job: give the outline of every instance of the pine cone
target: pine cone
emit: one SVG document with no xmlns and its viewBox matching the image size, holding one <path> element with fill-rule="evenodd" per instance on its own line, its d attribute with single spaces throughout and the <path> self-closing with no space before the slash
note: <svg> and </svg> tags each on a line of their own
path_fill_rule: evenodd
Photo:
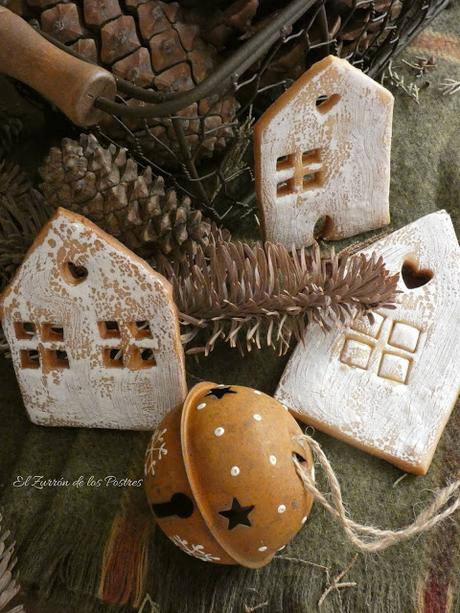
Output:
<svg viewBox="0 0 460 613">
<path fill-rule="evenodd" d="M 3 531 L 2 526 L 2 516 L 0 513 L 0 612 L 9 613 L 26 613 L 21 604 L 7 611 L 6 610 L 7 605 L 16 597 L 20 590 L 20 586 L 13 577 L 13 573 L 16 563 L 14 556 L 15 543 L 7 545 L 10 535 L 10 531 Z"/>
<path fill-rule="evenodd" d="M 165 93 L 180 93 L 191 89 L 214 70 L 217 62 L 215 49 L 201 38 L 199 26 L 186 22 L 178 3 L 167 4 L 156 0 L 127 0 L 121 4 L 116 0 L 76 0 L 72 2 L 49 0 L 26 0 L 33 15 L 39 16 L 41 28 L 91 62 L 97 62 L 121 77 L 142 87 Z M 186 118 L 182 123 L 187 140 L 195 157 L 210 156 L 216 151 L 223 149 L 233 130 L 227 125 L 234 121 L 237 104 L 233 95 L 215 95 L 192 105 L 177 114 Z M 173 165 L 180 154 L 176 136 L 170 119 L 127 120 L 128 131 L 113 118 L 109 118 L 103 127 L 116 141 L 135 146 L 141 145 L 145 155 L 155 157 L 155 163 Z M 125 98 L 128 105 L 135 106 L 145 104 L 136 100 Z"/>
<path fill-rule="evenodd" d="M 385 22 L 388 19 L 390 23 L 394 22 L 400 15 L 402 8 L 402 4 L 400 0 L 375 0 L 360 4 L 359 9 L 354 11 L 352 19 L 347 19 L 347 15 L 353 8 L 353 0 L 336 0 L 337 12 L 342 15 L 342 20 L 344 27 L 339 30 L 337 38 L 339 43 L 340 55 L 347 58 L 352 52 L 364 53 L 377 38 L 382 37 L 382 42 L 393 31 L 388 29 L 384 33 L 382 29 Z"/>
<path fill-rule="evenodd" d="M 161 176 L 153 178 L 150 166 L 140 172 L 136 162 L 127 155 L 127 150 L 114 145 L 104 148 L 93 135 L 81 134 L 79 142 L 66 138 L 62 140 L 61 147 L 53 147 L 40 171 L 43 181 L 40 188 L 46 199 L 54 207 L 61 206 L 85 215 L 106 231 L 115 236 L 129 248 L 143 256 L 155 259 L 160 253 L 171 259 L 181 259 L 187 253 L 194 254 L 198 245 L 208 245 L 211 235 L 217 231 L 202 215 L 200 211 L 192 209 L 190 199 L 186 196 L 179 196 L 173 188 L 165 189 L 164 180 Z"/>
<path fill-rule="evenodd" d="M 260 0 L 234 0 L 224 11 L 217 7 L 213 10 L 213 14 L 209 16 L 209 10 L 205 7 L 195 7 L 187 13 L 187 17 L 190 21 L 195 22 L 200 24 L 203 38 L 219 49 L 224 48 L 233 42 L 235 38 L 241 37 L 250 30 L 260 4 Z"/>
<path fill-rule="evenodd" d="M 356 54 L 361 55 L 378 39 L 379 45 L 395 31 L 389 27 L 395 23 L 402 10 L 401 0 L 363 0 L 357 3 L 356 0 L 327 0 L 326 7 L 328 34 L 331 45 L 331 51 L 341 57 L 349 59 Z M 295 80 L 316 61 L 324 57 L 324 48 L 318 46 L 325 42 L 325 37 L 317 8 L 313 7 L 306 14 L 302 23 L 309 24 L 308 36 L 293 37 L 292 41 L 282 45 L 261 78 L 261 86 L 268 86 L 288 79 Z M 277 15 L 276 10 L 255 26 L 258 27 L 268 20 L 272 20 Z M 316 18 L 311 21 L 316 13 Z M 297 23 L 296 29 L 300 29 Z"/>
</svg>

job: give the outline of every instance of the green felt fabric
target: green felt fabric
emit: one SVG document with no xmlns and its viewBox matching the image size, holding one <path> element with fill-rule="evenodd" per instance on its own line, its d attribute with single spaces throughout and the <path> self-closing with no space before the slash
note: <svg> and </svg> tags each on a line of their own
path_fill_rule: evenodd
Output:
<svg viewBox="0 0 460 613">
<path fill-rule="evenodd" d="M 100 567 L 101 553 L 122 495 L 121 488 L 61 487 L 39 489 L 12 486 L 17 476 L 38 475 L 72 481 L 80 477 L 137 476 L 142 473 L 143 455 L 149 435 L 141 433 L 35 427 L 26 417 L 10 361 L 0 359 L 0 499 L 7 521 L 14 527 L 23 584 L 40 588 L 43 595 L 30 597 L 31 610 L 64 613 L 113 610 L 92 598 Z M 317 503 L 302 531 L 271 565 L 258 571 L 204 564 L 182 554 L 157 530 L 150 546 L 148 591 L 163 613 L 230 613 L 255 609 L 267 613 L 317 611 L 317 604 L 328 583 L 327 569 L 332 578 L 349 564 L 355 553 L 341 530 Z M 391 194 L 392 228 L 397 228 L 439 208 L 446 208 L 458 225 L 460 196 L 460 94 L 444 98 L 436 85 L 446 77 L 460 79 L 460 3 L 438 17 L 417 46 L 407 50 L 405 57 L 434 53 L 438 66 L 429 76 L 432 85 L 420 93 L 420 105 L 396 91 Z M 414 611 L 458 611 L 459 540 L 458 523 L 452 518 L 440 529 L 379 554 L 359 556 L 344 580 L 357 585 L 330 593 L 322 609 L 325 613 L 339 612 L 406 613 Z M 322 434 L 316 433 L 341 481 L 348 510 L 355 520 L 389 528 L 404 525 L 431 499 L 433 489 L 445 484 L 459 469 L 460 415 L 458 409 L 450 419 L 427 477 L 408 476 L 395 485 L 402 473 L 392 466 Z M 242 358 L 238 353 L 220 345 L 207 359 L 187 361 L 191 384 L 196 378 L 252 386 L 272 394 L 287 360 L 264 350 Z M 325 485 L 320 473 L 319 485 Z"/>
</svg>

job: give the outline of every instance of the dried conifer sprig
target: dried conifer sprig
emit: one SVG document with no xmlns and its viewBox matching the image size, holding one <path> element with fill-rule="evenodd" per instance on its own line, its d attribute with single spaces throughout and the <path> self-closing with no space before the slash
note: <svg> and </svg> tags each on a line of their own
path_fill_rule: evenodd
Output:
<svg viewBox="0 0 460 613">
<path fill-rule="evenodd" d="M 11 543 L 10 534 L 9 530 L 4 530 L 2 526 L 2 516 L 0 512 L 0 612 L 9 613 L 26 613 L 22 605 L 18 605 L 7 611 L 6 607 L 10 604 L 20 591 L 20 587 L 14 576 L 14 571 L 17 561 L 14 555 L 15 549 L 15 542 Z"/>
<path fill-rule="evenodd" d="M 240 242 L 219 242 L 199 250 L 194 259 L 173 265 L 164 259 L 160 264 L 160 270 L 172 283 L 184 331 L 184 344 L 192 344 L 187 353 L 210 353 L 219 339 L 244 352 L 264 345 L 274 348 L 281 354 L 285 354 L 293 340 L 301 340 L 308 322 L 316 322 L 327 331 L 334 324 L 345 324 L 358 314 L 367 314 L 372 319 L 371 310 L 379 307 L 394 308 L 398 274 L 391 275 L 385 267 L 383 259 L 375 254 L 339 255 L 333 253 L 326 257 L 321 257 L 319 246 L 291 252 L 282 245 L 269 243 L 252 247 Z"/>
<path fill-rule="evenodd" d="M 53 212 L 53 208 L 46 203 L 40 193 L 33 189 L 31 179 L 21 171 L 19 167 L 7 161 L 2 161 L 0 165 L 0 292 L 7 284 L 22 261 L 27 250 L 31 245 L 42 227 Z"/>
</svg>

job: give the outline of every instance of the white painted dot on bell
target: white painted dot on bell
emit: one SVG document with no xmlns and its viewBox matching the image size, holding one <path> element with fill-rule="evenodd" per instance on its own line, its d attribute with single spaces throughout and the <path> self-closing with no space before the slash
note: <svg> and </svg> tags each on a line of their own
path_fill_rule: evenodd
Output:
<svg viewBox="0 0 460 613">
<path fill-rule="evenodd" d="M 237 466 L 233 466 L 230 471 L 232 476 L 238 476 L 240 473 L 240 468 Z"/>
<path fill-rule="evenodd" d="M 277 461 L 277 459 L 275 455 L 270 455 L 269 458 L 270 464 L 275 465 L 276 465 Z"/>
<path fill-rule="evenodd" d="M 262 392 L 258 390 L 254 390 L 254 394 L 258 395 L 262 395 Z"/>
<path fill-rule="evenodd" d="M 289 408 L 286 406 L 288 405 L 282 404 L 282 407 L 287 411 L 289 411 Z"/>
<path fill-rule="evenodd" d="M 220 384 L 216 387 L 221 388 L 223 388 L 227 386 L 224 384 Z"/>
<path fill-rule="evenodd" d="M 205 402 L 200 403 L 197 407 L 197 410 L 201 410 L 205 408 L 207 406 Z"/>
<path fill-rule="evenodd" d="M 215 436 L 219 437 L 223 435 L 225 431 L 223 427 L 217 427 L 214 431 Z"/>
<path fill-rule="evenodd" d="M 262 546 L 258 548 L 258 550 L 259 552 L 263 552 L 267 551 L 268 547 L 266 546 Z"/>
<path fill-rule="evenodd" d="M 279 505 L 277 511 L 281 514 L 285 512 L 286 510 L 286 506 L 284 504 L 280 504 L 282 505 Z"/>
<path fill-rule="evenodd" d="M 254 420 L 259 422 L 262 421 L 262 416 L 259 414 L 254 414 L 253 417 Z"/>
<path fill-rule="evenodd" d="M 305 516 L 302 518 L 302 522 L 300 523 L 304 524 L 305 524 L 305 523 L 307 520 L 307 516 Z"/>
</svg>

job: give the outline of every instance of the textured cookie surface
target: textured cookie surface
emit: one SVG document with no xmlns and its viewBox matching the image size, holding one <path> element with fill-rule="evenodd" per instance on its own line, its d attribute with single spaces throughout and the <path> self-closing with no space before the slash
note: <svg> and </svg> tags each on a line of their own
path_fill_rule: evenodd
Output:
<svg viewBox="0 0 460 613">
<path fill-rule="evenodd" d="M 322 234 L 325 239 L 338 239 L 389 224 L 389 197 L 390 163 L 393 98 L 391 93 L 346 61 L 330 55 L 316 64 L 293 84 L 265 113 L 256 124 L 254 138 L 257 194 L 266 239 L 300 247 L 313 244 L 315 224 L 322 218 L 325 222 Z"/>
<path fill-rule="evenodd" d="M 426 474 L 438 442 L 458 395 L 460 384 L 460 356 L 458 349 L 460 330 L 460 251 L 452 223 L 446 212 L 442 211 L 424 217 L 377 242 L 366 251 L 375 251 L 383 256 L 387 267 L 392 273 L 401 271 L 397 309 L 381 310 L 375 314 L 373 324 L 366 319 L 356 319 L 349 328 L 323 333 L 317 325 L 309 326 L 303 344 L 298 344 L 282 377 L 276 397 L 297 412 L 301 420 L 384 459 L 409 472 Z"/>
<path fill-rule="evenodd" d="M 26 408 L 32 421 L 40 425 L 75 426 L 133 429 L 153 429 L 165 414 L 184 399 L 186 392 L 183 352 L 180 340 L 178 318 L 169 283 L 142 260 L 85 218 L 64 209 L 59 210 L 40 233 L 14 279 L 2 297 L 2 322 Z"/>
</svg>

